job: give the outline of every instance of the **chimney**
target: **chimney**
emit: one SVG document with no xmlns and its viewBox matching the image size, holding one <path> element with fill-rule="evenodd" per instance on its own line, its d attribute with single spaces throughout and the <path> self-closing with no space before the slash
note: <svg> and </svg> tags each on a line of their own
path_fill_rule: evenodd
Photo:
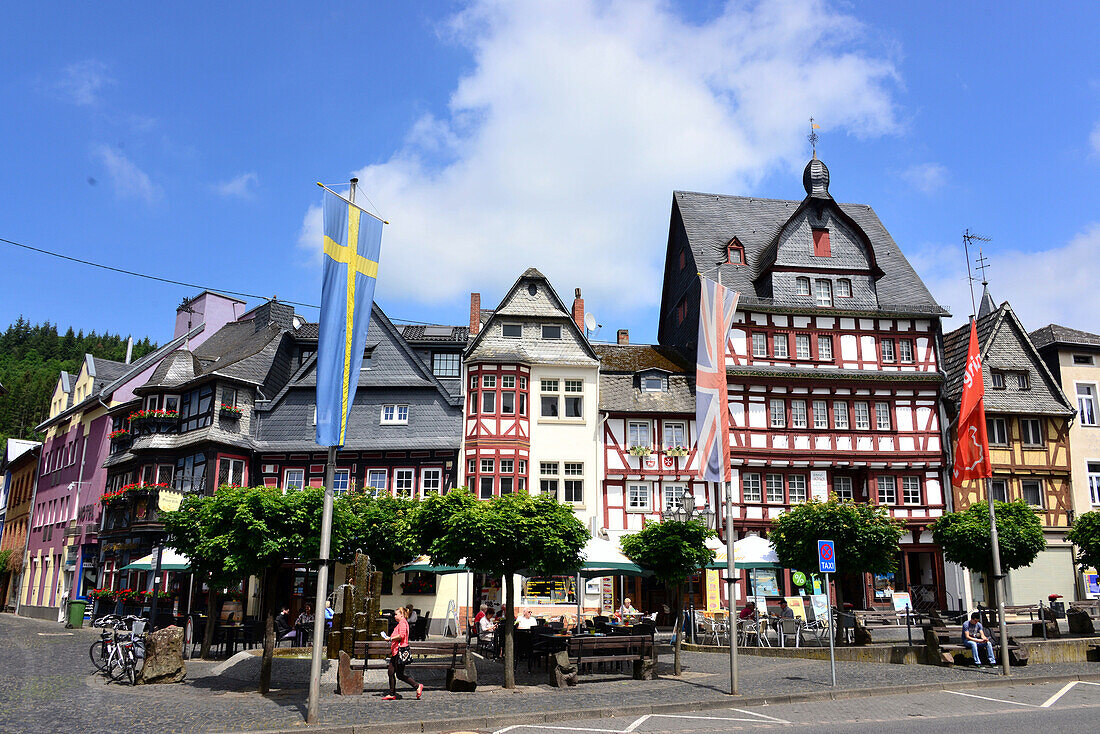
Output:
<svg viewBox="0 0 1100 734">
<path fill-rule="evenodd" d="M 581 330 L 582 334 L 586 333 L 584 320 L 585 320 L 584 304 L 580 288 L 575 288 L 575 298 L 572 307 L 572 316 L 578 328 Z"/>
<path fill-rule="evenodd" d="M 471 337 L 477 335 L 480 330 L 480 314 L 481 310 L 480 301 L 480 293 L 470 293 L 470 312 L 469 333 Z"/>
<path fill-rule="evenodd" d="M 619 329 L 617 332 L 617 344 L 622 345 L 629 345 L 629 333 L 627 329 Z"/>
<path fill-rule="evenodd" d="M 133 345 L 133 341 L 132 336 L 128 336 L 127 349 L 125 361 L 125 364 L 130 364 L 132 359 Z"/>
</svg>

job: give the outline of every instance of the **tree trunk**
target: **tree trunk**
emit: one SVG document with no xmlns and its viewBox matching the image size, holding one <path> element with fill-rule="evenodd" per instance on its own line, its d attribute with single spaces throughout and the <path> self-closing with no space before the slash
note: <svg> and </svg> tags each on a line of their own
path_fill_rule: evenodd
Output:
<svg viewBox="0 0 1100 734">
<path fill-rule="evenodd" d="M 275 603 L 277 575 L 273 569 L 268 569 L 262 577 L 264 605 L 265 627 L 260 675 L 259 693 L 265 695 L 269 693 L 275 643 Z"/>
<path fill-rule="evenodd" d="M 207 621 L 204 628 L 203 637 L 200 653 L 200 659 L 206 659 L 209 657 L 214 635 L 214 626 L 217 620 L 217 614 L 214 608 L 216 593 L 211 579 L 208 589 L 207 600 Z"/>
<path fill-rule="evenodd" d="M 680 676 L 682 671 L 681 660 L 681 644 L 682 638 L 686 631 L 683 622 L 684 617 L 682 583 L 677 585 L 676 590 L 677 608 L 677 623 L 674 627 L 675 640 L 674 649 L 674 676 Z"/>
<path fill-rule="evenodd" d="M 504 577 L 505 612 L 503 645 L 504 663 L 504 689 L 515 689 L 514 648 L 514 637 L 513 632 L 515 624 L 515 612 L 513 602 L 513 594 L 514 578 L 512 572 L 505 572 Z"/>
</svg>

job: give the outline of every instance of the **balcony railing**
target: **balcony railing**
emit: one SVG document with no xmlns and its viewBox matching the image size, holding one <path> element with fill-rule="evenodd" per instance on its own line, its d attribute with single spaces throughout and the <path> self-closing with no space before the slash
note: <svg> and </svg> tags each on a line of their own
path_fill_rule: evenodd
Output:
<svg viewBox="0 0 1100 734">
<path fill-rule="evenodd" d="M 180 495 L 203 494 L 205 483 L 204 479 L 194 480 L 181 479 L 172 482 L 169 487 L 153 486 L 132 488 L 109 499 L 102 514 L 101 533 L 126 532 L 161 525 L 161 513 L 162 495 L 171 495 L 170 507 L 175 506 Z"/>
</svg>

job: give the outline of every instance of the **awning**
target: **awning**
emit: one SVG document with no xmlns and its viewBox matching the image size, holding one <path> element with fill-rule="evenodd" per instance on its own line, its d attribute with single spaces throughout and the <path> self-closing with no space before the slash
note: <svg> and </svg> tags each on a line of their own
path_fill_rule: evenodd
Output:
<svg viewBox="0 0 1100 734">
<path fill-rule="evenodd" d="M 471 571 L 463 564 L 456 566 L 433 565 L 429 556 L 422 555 L 412 561 L 397 568 L 394 572 L 403 573 L 408 573 L 423 572 L 443 575 L 457 573 L 462 573 Z"/>
<path fill-rule="evenodd" d="M 189 558 L 180 554 L 174 550 L 166 548 L 162 551 L 161 566 L 161 570 L 168 571 L 185 571 L 190 569 L 190 562 Z M 148 571 L 154 570 L 155 564 L 155 553 L 146 556 L 122 568 L 123 571 L 129 570 Z"/>
<path fill-rule="evenodd" d="M 646 575 L 641 567 L 629 560 L 619 549 L 616 544 L 608 540 L 593 537 L 589 540 L 585 547 L 583 552 L 585 560 L 579 570 L 581 577 L 592 578 L 615 575 L 638 576 Z"/>
<path fill-rule="evenodd" d="M 769 541 L 757 535 L 751 535 L 734 542 L 734 557 L 735 567 L 739 569 L 768 568 L 780 568 L 780 563 L 773 544 Z M 719 570 L 728 568 L 728 559 L 725 545 L 716 548 L 716 557 L 706 568 Z"/>
</svg>

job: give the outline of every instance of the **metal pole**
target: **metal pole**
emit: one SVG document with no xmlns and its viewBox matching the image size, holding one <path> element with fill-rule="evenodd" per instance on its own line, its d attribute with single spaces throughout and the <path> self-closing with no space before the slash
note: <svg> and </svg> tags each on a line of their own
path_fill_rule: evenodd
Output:
<svg viewBox="0 0 1100 734">
<path fill-rule="evenodd" d="M 576 589 L 575 593 L 577 601 L 576 633 L 580 635 L 582 628 L 582 623 L 581 619 L 582 615 L 582 601 L 581 597 L 582 591 L 580 570 L 578 570 L 576 574 Z"/>
<path fill-rule="evenodd" d="M 150 608 L 150 623 L 149 630 L 152 631 L 155 629 L 159 590 L 163 547 L 162 545 L 158 545 L 155 555 L 153 578 L 153 587 Z"/>
<path fill-rule="evenodd" d="M 739 691 L 737 623 L 735 596 L 736 575 L 734 555 L 732 482 L 727 481 L 725 485 L 726 489 L 726 526 L 727 578 L 728 624 L 729 633 L 730 655 L 731 695 L 738 695 Z"/>
<path fill-rule="evenodd" d="M 1001 581 L 1001 568 L 998 533 L 996 526 L 994 500 L 992 496 L 992 478 L 986 478 L 987 501 L 991 528 L 990 534 L 992 547 L 993 589 L 997 599 L 998 626 L 1000 637 L 1000 641 L 1003 675 L 1010 676 L 1007 631 L 1004 608 L 1003 587 Z"/>
<path fill-rule="evenodd" d="M 908 644 L 911 648 L 913 646 L 912 635 L 912 628 L 911 623 L 910 608 L 907 603 L 905 607 L 906 618 L 907 632 Z"/>
<path fill-rule="evenodd" d="M 319 558 L 314 614 L 313 647 L 311 661 L 309 693 L 307 711 L 307 723 L 312 724 L 317 723 L 319 712 L 319 701 L 321 670 L 325 625 L 325 604 L 327 595 L 328 575 L 328 561 L 330 549 L 333 507 L 333 488 L 336 458 L 336 446 L 329 446 L 327 458 Z"/>
<path fill-rule="evenodd" d="M 830 573 L 825 573 L 825 580 L 829 618 L 830 661 L 832 686 L 836 687 L 835 645 L 835 632 L 832 600 L 830 578 Z"/>
</svg>

